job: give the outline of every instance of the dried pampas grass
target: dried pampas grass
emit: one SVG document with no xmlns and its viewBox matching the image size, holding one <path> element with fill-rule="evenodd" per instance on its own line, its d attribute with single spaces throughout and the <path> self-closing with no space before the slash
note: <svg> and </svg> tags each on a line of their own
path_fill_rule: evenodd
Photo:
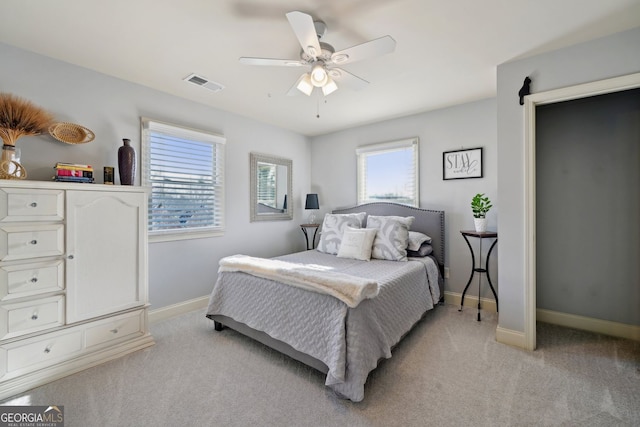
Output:
<svg viewBox="0 0 640 427">
<path fill-rule="evenodd" d="M 16 140 L 23 136 L 32 136 L 45 132 L 53 121 L 53 117 L 50 113 L 28 101 L 8 93 L 0 93 L 0 135 L 5 145 L 15 146 Z"/>
</svg>

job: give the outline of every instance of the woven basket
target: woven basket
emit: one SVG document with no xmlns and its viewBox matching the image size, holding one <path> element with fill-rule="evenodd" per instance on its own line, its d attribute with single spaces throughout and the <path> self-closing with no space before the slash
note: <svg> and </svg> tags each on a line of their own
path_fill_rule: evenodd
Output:
<svg viewBox="0 0 640 427">
<path fill-rule="evenodd" d="M 93 141 L 96 135 L 90 130 L 80 125 L 64 122 L 54 124 L 49 127 L 49 134 L 59 141 L 69 144 L 78 144 L 87 143 Z"/>
<path fill-rule="evenodd" d="M 21 180 L 26 179 L 27 173 L 24 167 L 19 163 L 13 160 L 0 160 L 0 179 L 8 179 Z"/>
</svg>

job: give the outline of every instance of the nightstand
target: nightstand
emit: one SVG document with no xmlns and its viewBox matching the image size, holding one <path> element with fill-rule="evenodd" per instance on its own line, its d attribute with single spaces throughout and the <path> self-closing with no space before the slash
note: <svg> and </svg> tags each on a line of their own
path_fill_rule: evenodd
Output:
<svg viewBox="0 0 640 427">
<path fill-rule="evenodd" d="M 315 241 L 319 226 L 319 224 L 301 224 L 300 227 L 305 236 L 307 250 L 310 250 L 315 248 Z M 309 240 L 308 229 L 314 229 L 313 237 L 311 241 L 311 246 Z"/>
<path fill-rule="evenodd" d="M 471 230 L 463 230 L 460 231 L 468 246 L 471 254 L 472 262 L 472 269 L 470 277 L 464 289 L 461 300 L 461 306 L 459 311 L 462 311 L 464 302 L 465 295 L 471 283 L 476 272 L 486 274 L 488 283 L 494 296 L 496 303 L 496 311 L 498 311 L 498 297 L 492 284 L 489 272 L 489 262 L 491 254 L 497 242 L 498 238 L 497 232 L 488 231 L 484 232 L 478 232 Z M 482 265 L 482 241 L 487 238 L 494 239 L 487 254 L 484 267 Z M 477 268 L 474 251 L 472 246 L 467 237 L 479 238 L 479 261 Z M 478 309 L 477 320 L 480 321 L 480 311 L 481 307 L 480 302 L 480 294 L 481 276 L 479 276 L 478 283 Z"/>
</svg>

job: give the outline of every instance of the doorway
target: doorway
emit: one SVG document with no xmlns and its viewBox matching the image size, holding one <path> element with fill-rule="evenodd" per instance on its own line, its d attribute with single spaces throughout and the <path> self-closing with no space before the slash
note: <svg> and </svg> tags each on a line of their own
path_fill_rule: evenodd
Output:
<svg viewBox="0 0 640 427">
<path fill-rule="evenodd" d="M 640 228 L 640 88 L 538 106 L 536 114 L 536 311 L 538 321 L 616 335 L 615 324 L 640 326 Z M 590 328 L 597 319 L 609 322 L 610 331 Z"/>
<path fill-rule="evenodd" d="M 526 230 L 525 239 L 526 274 L 527 280 L 525 286 L 525 340 L 526 348 L 532 350 L 536 348 L 536 320 L 537 298 L 536 300 L 538 274 L 537 265 L 538 250 L 537 241 L 537 224 L 539 220 L 548 221 L 543 218 L 537 218 L 537 191 L 536 187 L 537 179 L 536 158 L 537 154 L 536 141 L 536 115 L 538 107 L 574 100 L 640 88 L 640 73 L 631 75 L 531 95 L 525 99 L 525 204 L 526 211 L 525 226 Z"/>
</svg>

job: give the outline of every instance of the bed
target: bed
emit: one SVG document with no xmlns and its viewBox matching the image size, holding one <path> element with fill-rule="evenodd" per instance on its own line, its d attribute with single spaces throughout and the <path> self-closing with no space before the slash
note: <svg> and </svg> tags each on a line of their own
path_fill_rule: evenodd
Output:
<svg viewBox="0 0 640 427">
<path fill-rule="evenodd" d="M 220 270 L 210 298 L 206 316 L 213 320 L 217 331 L 229 327 L 326 374 L 325 384 L 339 396 L 357 402 L 364 398 L 364 386 L 369 372 L 375 368 L 381 359 L 391 357 L 391 350 L 429 310 L 433 309 L 443 299 L 444 239 L 444 212 L 388 203 L 370 203 L 334 211 L 326 217 L 351 219 L 356 214 L 364 230 L 349 229 L 349 233 L 365 233 L 368 226 L 386 218 L 410 218 L 410 230 L 430 237 L 432 241 L 421 244 L 420 249 L 429 248 L 427 256 L 413 257 L 418 253 L 412 251 L 405 262 L 380 259 L 365 261 L 331 253 L 330 233 L 326 218 L 318 249 L 277 257 L 265 262 L 280 267 L 257 275 L 254 270 L 235 269 L 234 261 L 244 260 L 243 256 L 227 257 L 220 261 Z M 313 275 L 329 274 L 362 285 L 359 289 L 371 291 L 371 281 L 376 284 L 375 293 L 361 292 L 358 297 L 308 289 L 289 282 L 288 278 L 271 276 L 271 271 L 281 271 L 283 266 L 295 266 L 294 269 L 314 270 Z M 249 261 L 259 263 L 263 261 L 246 257 Z"/>
</svg>

